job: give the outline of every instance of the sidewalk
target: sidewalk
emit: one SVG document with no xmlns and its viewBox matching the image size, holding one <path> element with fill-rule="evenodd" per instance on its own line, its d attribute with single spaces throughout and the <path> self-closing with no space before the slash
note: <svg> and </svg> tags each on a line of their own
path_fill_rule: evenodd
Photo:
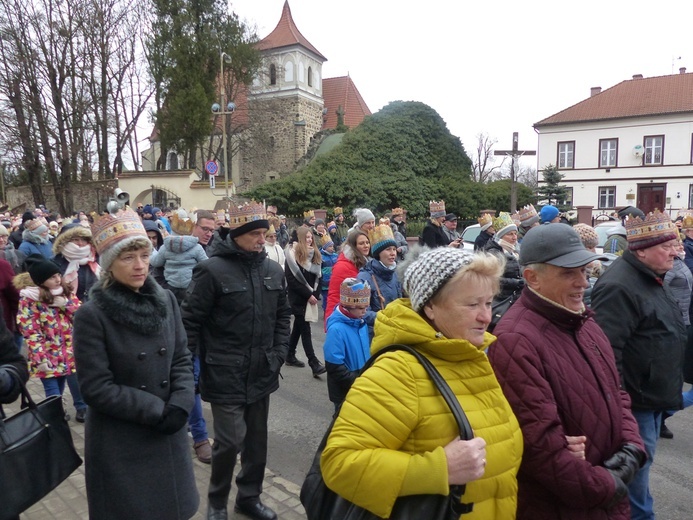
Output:
<svg viewBox="0 0 693 520">
<path fill-rule="evenodd" d="M 33 506 L 20 516 L 20 520 L 41 520 L 56 519 L 65 520 L 88 519 L 88 512 L 84 473 L 84 463 L 68 479 L 41 501 Z M 300 486 L 275 475 L 271 470 L 267 469 L 264 484 L 263 502 L 274 510 L 280 520 L 298 520 L 305 519 L 305 513 L 299 499 Z M 191 439 L 190 447 L 198 490 L 200 494 L 200 506 L 194 520 L 204 520 L 206 511 L 206 494 L 211 470 L 211 466 L 199 462 L 194 455 Z M 69 422 L 75 447 L 82 458 L 84 449 L 84 425 L 71 419 Z M 31 378 L 27 386 L 33 399 L 38 402 L 44 398 L 43 387 L 38 379 Z M 233 520 L 242 520 L 248 517 L 232 512 L 235 498 L 235 485 L 229 500 L 229 518 Z M 75 414 L 67 387 L 65 396 L 66 410 L 73 419 Z M 19 410 L 19 401 L 3 407 L 8 417 Z M 240 466 L 240 461 L 236 466 L 236 472 Z"/>
</svg>

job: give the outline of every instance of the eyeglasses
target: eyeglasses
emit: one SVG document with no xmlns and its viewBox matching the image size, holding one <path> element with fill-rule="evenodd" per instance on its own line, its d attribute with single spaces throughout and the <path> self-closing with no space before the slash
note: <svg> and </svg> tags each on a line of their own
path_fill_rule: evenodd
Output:
<svg viewBox="0 0 693 520">
<path fill-rule="evenodd" d="M 214 232 L 215 230 L 215 228 L 205 227 L 201 226 L 197 226 L 205 233 L 210 234 Z"/>
</svg>

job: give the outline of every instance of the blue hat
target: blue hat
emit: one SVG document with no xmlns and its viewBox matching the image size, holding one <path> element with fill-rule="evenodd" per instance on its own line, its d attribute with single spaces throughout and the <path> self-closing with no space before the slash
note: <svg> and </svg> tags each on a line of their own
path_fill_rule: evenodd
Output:
<svg viewBox="0 0 693 520">
<path fill-rule="evenodd" d="M 142 212 L 145 213 L 154 214 L 153 209 L 151 205 L 148 204 L 144 206 Z"/>
<path fill-rule="evenodd" d="M 559 215 L 559 210 L 555 206 L 551 205 L 546 205 L 541 209 L 540 214 L 541 224 L 550 222 L 554 219 Z"/>
</svg>

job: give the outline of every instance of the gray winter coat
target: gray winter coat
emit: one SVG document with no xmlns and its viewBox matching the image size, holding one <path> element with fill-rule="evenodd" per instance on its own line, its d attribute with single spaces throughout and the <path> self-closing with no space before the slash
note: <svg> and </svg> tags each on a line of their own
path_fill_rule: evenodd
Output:
<svg viewBox="0 0 693 520">
<path fill-rule="evenodd" d="M 163 245 L 151 259 L 150 264 L 153 267 L 164 267 L 164 279 L 172 287 L 182 289 L 187 289 L 191 281 L 193 268 L 200 262 L 208 258 L 197 237 L 191 236 L 169 236 L 164 239 Z"/>
<path fill-rule="evenodd" d="M 86 420 L 85 439 L 86 484 L 90 518 L 101 520 L 172 520 L 192 518 L 200 503 L 193 472 L 189 438 L 185 426 L 171 436 L 159 432 L 154 428 L 161 420 L 165 405 L 169 403 L 187 411 L 191 410 L 194 402 L 194 386 L 191 360 L 177 302 L 171 293 L 161 288 L 150 276 L 138 293 L 117 283 L 104 290 L 100 283 L 93 287 L 89 299 L 74 316 L 74 348 L 80 388 L 89 407 Z"/>
</svg>

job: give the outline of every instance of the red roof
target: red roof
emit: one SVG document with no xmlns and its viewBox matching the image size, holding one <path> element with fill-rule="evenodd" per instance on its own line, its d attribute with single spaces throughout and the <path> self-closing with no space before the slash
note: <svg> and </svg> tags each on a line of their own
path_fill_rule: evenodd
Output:
<svg viewBox="0 0 693 520">
<path fill-rule="evenodd" d="M 354 128 L 360 124 L 367 115 L 371 115 L 371 112 L 359 92 L 354 83 L 349 76 L 343 76 L 332 78 L 324 78 L 322 83 L 324 104 L 327 111 L 323 118 L 323 124 L 322 129 L 336 128 L 338 120 L 337 111 L 341 105 L 344 118 L 344 124 L 350 128 Z"/>
<path fill-rule="evenodd" d="M 671 75 L 648 78 L 637 78 L 624 81 L 568 108 L 534 124 L 535 127 L 552 125 L 606 120 L 693 112 L 693 74 L 680 73 Z"/>
<path fill-rule="evenodd" d="M 286 0 L 283 9 L 281 17 L 275 29 L 267 36 L 257 43 L 257 49 L 264 50 L 276 49 L 296 45 L 300 45 L 313 53 L 324 61 L 328 61 L 302 34 L 298 29 L 292 18 L 291 11 L 287 0 Z"/>
</svg>

